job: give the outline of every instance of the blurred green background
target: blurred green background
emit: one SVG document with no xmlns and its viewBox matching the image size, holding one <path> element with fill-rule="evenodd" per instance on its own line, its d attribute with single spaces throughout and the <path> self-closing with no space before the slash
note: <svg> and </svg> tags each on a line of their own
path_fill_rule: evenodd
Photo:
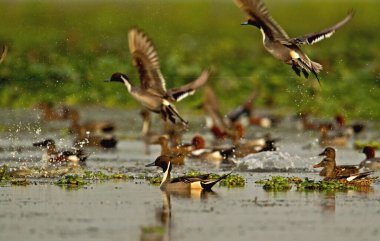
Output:
<svg viewBox="0 0 380 241">
<path fill-rule="evenodd" d="M 112 73 L 119 71 L 128 74 L 134 83 L 138 83 L 137 71 L 132 65 L 127 42 L 127 30 L 134 25 L 143 29 L 154 42 L 160 56 L 162 72 L 166 78 L 168 87 L 176 87 L 197 77 L 204 68 L 213 65 L 216 71 L 209 81 L 218 94 L 225 112 L 245 99 L 256 88 L 261 87 L 261 96 L 257 103 L 260 108 L 270 101 L 279 112 L 307 111 L 320 116 L 332 116 L 340 112 L 350 118 L 380 119 L 379 97 L 380 93 L 379 34 L 380 18 L 380 1 L 372 0 L 351 1 L 347 0 L 265 0 L 273 18 L 293 37 L 323 29 L 343 19 L 349 9 L 355 9 L 356 14 L 351 22 L 329 39 L 303 49 L 311 58 L 325 66 L 321 76 L 321 87 L 313 76 L 307 80 L 296 76 L 290 67 L 276 60 L 263 49 L 261 33 L 252 26 L 240 26 L 241 22 L 246 20 L 246 15 L 230 0 L 144 0 L 110 1 L 9 1 L 1 1 L 0 42 L 9 46 L 8 56 L 0 67 L 0 107 L 27 107 L 42 101 L 80 105 L 97 105 L 135 108 L 139 106 L 129 95 L 124 87 L 115 83 L 105 83 Z M 202 100 L 202 95 L 198 94 L 181 102 L 179 109 L 194 109 Z"/>
</svg>

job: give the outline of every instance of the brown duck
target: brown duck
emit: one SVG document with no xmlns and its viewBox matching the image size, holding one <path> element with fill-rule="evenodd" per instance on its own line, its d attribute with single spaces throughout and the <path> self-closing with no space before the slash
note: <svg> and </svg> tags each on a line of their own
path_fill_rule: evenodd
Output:
<svg viewBox="0 0 380 241">
<path fill-rule="evenodd" d="M 365 146 L 363 149 L 362 154 L 363 152 L 366 156 L 366 159 L 362 161 L 359 165 L 360 168 L 364 168 L 363 167 L 367 170 L 372 171 L 379 171 L 380 169 L 380 158 L 377 157 L 376 159 L 375 154 L 375 148 L 371 146 Z"/>
<path fill-rule="evenodd" d="M 359 170 L 360 169 L 355 166 L 351 165 L 345 165 L 337 166 L 336 163 L 335 159 L 336 153 L 335 149 L 330 147 L 327 147 L 323 152 L 318 155 L 326 157 L 319 163 L 313 166 L 313 168 L 318 168 L 322 167 L 323 168 L 321 172 L 320 171 L 320 175 L 325 177 L 324 180 L 334 180 L 345 179 L 349 181 L 366 177 L 370 174 L 370 172 L 360 173 L 359 174 Z"/>
<path fill-rule="evenodd" d="M 205 84 L 210 74 L 210 70 L 205 70 L 197 79 L 190 83 L 180 87 L 167 90 L 165 80 L 160 70 L 159 57 L 150 39 L 141 31 L 135 28 L 130 29 L 128 34 L 129 44 L 129 48 L 133 58 L 134 65 L 138 68 L 140 80 L 140 86 L 134 86 L 126 75 L 121 73 L 114 73 L 111 77 L 109 81 L 120 82 L 126 86 L 130 94 L 148 110 L 152 112 L 161 114 L 165 122 L 168 118 L 173 123 L 175 123 L 177 117 L 182 123 L 187 124 L 187 123 L 179 114 L 172 102 L 177 102 L 190 95 L 194 94 L 197 89 Z"/>
</svg>

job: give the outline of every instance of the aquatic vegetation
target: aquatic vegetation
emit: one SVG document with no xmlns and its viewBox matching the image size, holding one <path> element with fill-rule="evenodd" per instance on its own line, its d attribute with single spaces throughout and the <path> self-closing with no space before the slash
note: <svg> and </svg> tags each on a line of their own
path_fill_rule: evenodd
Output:
<svg viewBox="0 0 380 241">
<path fill-rule="evenodd" d="M 361 150 L 362 149 L 366 146 L 371 146 L 378 150 L 380 149 L 380 142 L 376 141 L 377 140 L 366 141 L 356 140 L 354 143 L 354 148 L 357 149 Z"/>
<path fill-rule="evenodd" d="M 11 179 L 10 181 L 11 185 L 25 186 L 31 184 L 31 182 L 29 180 L 25 179 Z"/>
<path fill-rule="evenodd" d="M 307 178 L 303 179 L 298 177 L 290 177 L 272 176 L 271 179 L 258 180 L 254 183 L 263 185 L 263 189 L 269 191 L 289 191 L 294 185 L 297 189 L 297 191 L 338 191 L 357 190 L 358 187 L 369 187 L 373 180 L 373 178 L 361 179 L 355 182 L 355 180 L 350 182 L 342 180 L 330 181 L 317 181 L 311 180 Z"/>
<path fill-rule="evenodd" d="M 70 187 L 71 186 L 75 187 L 82 186 L 86 185 L 87 183 L 84 179 L 77 174 L 68 174 L 63 177 L 56 182 L 54 183 L 57 185 L 66 186 Z"/>
<path fill-rule="evenodd" d="M 158 234 L 162 234 L 162 236 L 165 232 L 165 228 L 161 226 L 146 226 L 141 228 L 143 233 L 146 234 L 151 234 L 153 233 Z"/>
<path fill-rule="evenodd" d="M 94 171 L 84 171 L 83 179 L 92 180 L 101 180 L 99 181 L 109 180 L 110 178 L 110 176 L 109 176 L 104 173 L 100 171 L 92 172 Z"/>
<path fill-rule="evenodd" d="M 118 179 L 122 180 L 133 179 L 135 178 L 132 176 L 120 173 L 114 173 L 108 177 L 111 179 Z"/>
<path fill-rule="evenodd" d="M 220 186 L 224 186 L 229 188 L 238 187 L 244 187 L 245 185 L 245 181 L 244 177 L 238 174 L 230 174 L 229 176 L 224 179 L 220 181 Z"/>
<path fill-rule="evenodd" d="M 261 184 L 263 184 L 263 189 L 267 191 L 276 191 L 274 192 L 281 191 L 288 191 L 292 188 L 291 183 L 288 179 L 289 178 L 278 176 L 272 176 L 271 179 L 263 180 L 259 180 L 254 183 Z"/>
<path fill-rule="evenodd" d="M 156 176 L 150 178 L 149 180 L 150 184 L 155 185 L 160 185 L 161 181 L 162 181 L 162 177 L 160 175 L 156 175 Z"/>
<path fill-rule="evenodd" d="M 356 188 L 355 186 L 351 185 L 348 183 L 343 183 L 339 181 L 320 181 L 316 182 L 307 178 L 302 182 L 297 184 L 297 191 L 338 191 L 355 190 Z"/>
</svg>

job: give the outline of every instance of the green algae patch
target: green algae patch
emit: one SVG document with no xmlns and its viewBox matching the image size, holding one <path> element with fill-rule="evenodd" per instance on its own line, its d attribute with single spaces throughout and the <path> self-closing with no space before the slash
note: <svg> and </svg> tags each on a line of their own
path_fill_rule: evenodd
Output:
<svg viewBox="0 0 380 241">
<path fill-rule="evenodd" d="M 90 180 L 98 180 L 103 181 L 108 180 L 111 178 L 108 175 L 100 171 L 92 172 L 94 171 L 84 171 L 83 179 Z"/>
<path fill-rule="evenodd" d="M 71 174 L 67 175 L 66 175 L 60 179 L 56 182 L 54 183 L 57 185 L 71 187 L 78 187 L 83 186 L 87 184 L 88 184 L 83 178 L 76 174 L 71 175 Z"/>
<path fill-rule="evenodd" d="M 255 183 L 264 185 L 263 186 L 263 189 L 267 191 L 272 191 L 276 192 L 281 191 L 288 191 L 290 190 L 292 186 L 290 180 L 289 182 L 288 178 L 279 176 L 272 176 L 271 179 L 263 180 L 259 180 L 255 182 Z"/>
<path fill-rule="evenodd" d="M 354 186 L 336 181 L 320 181 L 316 182 L 307 178 L 302 182 L 297 184 L 297 191 L 340 191 L 355 190 L 358 189 Z"/>
<path fill-rule="evenodd" d="M 240 187 L 244 187 L 245 185 L 245 180 L 242 175 L 236 174 L 231 174 L 224 179 L 220 181 L 220 186 L 228 187 L 229 188 Z"/>
<path fill-rule="evenodd" d="M 337 180 L 335 181 L 317 181 L 311 180 L 307 178 L 303 179 L 298 177 L 288 177 L 274 176 L 269 179 L 262 179 L 255 182 L 257 184 L 263 185 L 263 189 L 267 191 L 275 191 L 273 192 L 282 191 L 289 191 L 294 185 L 298 191 L 330 191 L 338 191 L 357 190 L 357 187 L 353 185 L 349 182 L 345 183 Z"/>
<path fill-rule="evenodd" d="M 111 179 L 118 180 L 132 180 L 135 178 L 132 176 L 120 173 L 114 173 L 108 177 Z"/>
<path fill-rule="evenodd" d="M 162 180 L 162 177 L 160 175 L 156 175 L 156 176 L 150 178 L 149 180 L 150 184 L 155 185 L 160 185 Z"/>
</svg>

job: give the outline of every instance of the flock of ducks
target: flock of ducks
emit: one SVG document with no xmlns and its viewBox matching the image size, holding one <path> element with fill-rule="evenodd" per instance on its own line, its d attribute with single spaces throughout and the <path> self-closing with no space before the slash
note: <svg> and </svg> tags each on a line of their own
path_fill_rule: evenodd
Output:
<svg viewBox="0 0 380 241">
<path fill-rule="evenodd" d="M 181 177 L 172 179 L 170 173 L 174 165 L 181 165 L 185 163 L 185 158 L 198 159 L 220 164 L 235 158 L 240 158 L 253 153 L 278 150 L 274 144 L 277 140 L 268 136 L 251 139 L 245 138 L 245 129 L 242 118 L 248 119 L 247 123 L 251 125 L 257 125 L 267 128 L 279 121 L 274 117 L 260 117 L 255 115 L 252 104 L 259 94 L 258 90 L 254 91 L 243 104 L 225 115 L 220 112 L 217 97 L 210 86 L 205 86 L 212 72 L 212 68 L 205 68 L 198 78 L 183 86 L 167 89 L 164 76 L 161 72 L 158 54 L 152 42 L 144 32 L 136 28 L 131 28 L 128 33 L 129 50 L 133 58 L 133 63 L 138 69 L 140 85 L 136 85 L 127 75 L 119 72 L 115 73 L 106 81 L 113 82 L 119 82 L 125 85 L 131 96 L 141 104 L 143 108 L 141 115 L 143 120 L 142 139 L 145 144 L 145 153 L 149 153 L 151 144 L 161 144 L 161 154 L 153 163 L 146 165 L 161 167 L 164 174 L 160 187 L 164 190 L 189 189 L 199 189 L 210 190 L 215 184 L 229 175 L 224 175 L 217 179 L 210 178 L 210 174 L 193 177 Z M 272 18 L 262 0 L 234 0 L 237 6 L 248 14 L 248 20 L 241 24 L 256 26 L 262 34 L 264 48 L 277 59 L 291 66 L 293 70 L 298 76 L 303 75 L 306 79 L 311 72 L 319 82 L 318 74 L 322 69 L 322 65 L 311 60 L 301 49 L 301 45 L 310 45 L 330 37 L 353 18 L 353 10 L 342 20 L 334 25 L 321 31 L 294 38 L 290 38 L 287 34 Z M 328 147 L 319 155 L 325 158 L 313 168 L 323 168 L 319 173 L 326 180 L 343 180 L 347 181 L 368 180 L 369 171 L 380 169 L 380 158 L 375 158 L 374 147 L 366 146 L 363 151 L 366 156 L 366 160 L 362 161 L 359 166 L 337 166 L 335 159 L 335 149 L 329 146 L 341 146 L 346 144 L 347 137 L 352 134 L 347 133 L 351 129 L 355 132 L 364 129 L 359 126 L 346 126 L 342 117 L 337 118 L 338 125 L 311 122 L 306 114 L 301 116 L 302 123 L 305 130 L 317 130 L 321 132 L 320 145 Z M 113 135 L 108 135 L 115 129 L 111 123 L 79 123 L 79 112 L 65 107 L 60 113 L 55 113 L 48 104 L 38 106 L 44 113 L 44 119 L 49 120 L 63 119 L 71 120 L 70 132 L 76 135 L 75 143 L 99 146 L 108 148 L 116 146 L 117 141 Z M 207 125 L 215 140 L 211 147 L 206 147 L 206 140 L 200 135 L 195 135 L 190 143 L 182 143 L 182 135 L 186 132 L 188 123 L 174 105 L 192 94 L 205 85 L 203 104 L 199 107 L 205 111 L 207 119 Z M 77 146 L 73 151 L 57 151 L 54 140 L 49 139 L 44 141 L 32 144 L 46 149 L 45 159 L 52 163 L 70 162 L 77 163 L 84 162 L 88 156 L 84 153 L 82 148 Z M 165 135 L 151 133 L 151 113 L 155 113 L 161 116 L 165 123 L 164 129 Z M 229 146 L 224 145 L 226 139 L 232 140 Z M 0 62 L 7 52 L 5 47 Z M 331 129 L 335 129 L 335 135 L 331 134 Z M 97 131 L 101 135 L 94 135 Z M 365 172 L 359 172 L 363 168 Z"/>
</svg>

